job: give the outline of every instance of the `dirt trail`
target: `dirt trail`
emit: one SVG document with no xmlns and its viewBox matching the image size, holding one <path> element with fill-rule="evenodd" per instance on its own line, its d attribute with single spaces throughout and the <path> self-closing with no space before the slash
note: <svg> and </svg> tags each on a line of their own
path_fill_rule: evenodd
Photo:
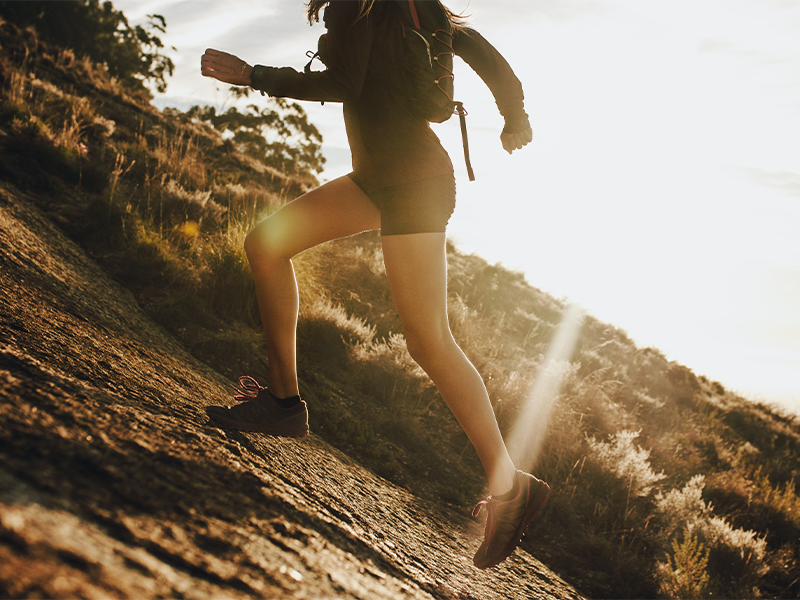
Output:
<svg viewBox="0 0 800 600">
<path fill-rule="evenodd" d="M 202 408 L 209 403 L 230 403 L 229 382 L 197 360 L 141 311 L 130 293 L 112 280 L 14 189 L 0 183 L 0 597 L 102 597 L 431 598 L 577 598 L 579 594 L 532 557 L 520 551 L 499 568 L 483 573 L 471 567 L 471 556 L 478 543 L 482 524 L 424 501 L 372 474 L 314 435 L 300 441 L 224 432 L 209 425 Z"/>
</svg>

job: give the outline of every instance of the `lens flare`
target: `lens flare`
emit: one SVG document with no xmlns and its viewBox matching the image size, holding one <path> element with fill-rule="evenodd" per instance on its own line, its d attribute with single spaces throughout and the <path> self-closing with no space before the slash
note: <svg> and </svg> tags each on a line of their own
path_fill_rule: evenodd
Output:
<svg viewBox="0 0 800 600">
<path fill-rule="evenodd" d="M 539 454 L 555 400 L 561 389 L 565 376 L 569 373 L 571 366 L 569 361 L 576 345 L 583 321 L 583 309 L 576 305 L 571 305 L 564 313 L 556 334 L 541 365 L 533 388 L 522 406 L 516 422 L 508 435 L 506 444 L 512 460 L 518 469 L 529 472 L 533 469 Z"/>
</svg>

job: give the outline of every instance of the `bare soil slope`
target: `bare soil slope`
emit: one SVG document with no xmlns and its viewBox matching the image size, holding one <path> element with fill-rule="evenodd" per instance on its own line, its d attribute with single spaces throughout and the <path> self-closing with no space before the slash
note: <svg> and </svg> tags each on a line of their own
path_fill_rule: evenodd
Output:
<svg viewBox="0 0 800 600">
<path fill-rule="evenodd" d="M 130 293 L 111 279 L 14 188 L 0 183 L 0 597 L 133 597 L 452 598 L 574 598 L 580 595 L 531 556 L 520 550 L 500 568 L 481 573 L 470 564 L 483 524 L 420 499 L 374 475 L 313 435 L 298 441 L 224 432 L 209 425 L 202 408 L 209 403 L 230 403 L 229 382 L 197 360 L 141 311 Z"/>
</svg>

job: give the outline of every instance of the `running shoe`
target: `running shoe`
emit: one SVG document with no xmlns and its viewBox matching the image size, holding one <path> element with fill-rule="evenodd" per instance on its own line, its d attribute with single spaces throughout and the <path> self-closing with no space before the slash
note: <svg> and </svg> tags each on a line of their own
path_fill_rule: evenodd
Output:
<svg viewBox="0 0 800 600">
<path fill-rule="evenodd" d="M 486 522 L 483 542 L 474 557 L 473 562 L 476 567 L 483 569 L 492 567 L 500 563 L 512 554 L 521 541 L 525 531 L 546 503 L 550 493 L 549 485 L 533 476 L 518 470 L 515 483 L 516 494 L 512 499 L 504 501 L 491 496 L 477 504 L 472 514 L 475 518 L 484 507 L 488 514 Z"/>
<path fill-rule="evenodd" d="M 285 399 L 278 398 L 266 388 L 259 385 L 256 380 L 246 375 L 239 378 L 239 387 L 233 387 L 237 394 L 233 397 L 242 403 L 232 407 L 218 406 L 206 406 L 206 413 L 213 420 L 227 428 L 243 431 L 265 433 L 270 435 L 286 437 L 303 437 L 309 434 L 307 404 L 297 396 Z"/>
</svg>

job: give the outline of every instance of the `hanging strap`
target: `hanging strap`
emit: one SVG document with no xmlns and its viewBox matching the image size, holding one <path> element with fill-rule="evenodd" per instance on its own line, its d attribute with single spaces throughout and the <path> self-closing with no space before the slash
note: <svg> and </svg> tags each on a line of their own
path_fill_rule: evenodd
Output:
<svg viewBox="0 0 800 600">
<path fill-rule="evenodd" d="M 304 74 L 308 74 L 312 72 L 312 64 L 315 59 L 319 58 L 319 53 L 310 50 L 306 52 L 306 56 L 311 59 L 309 61 L 304 68 Z"/>
<path fill-rule="evenodd" d="M 459 116 L 465 160 L 468 176 L 470 181 L 475 181 L 475 176 L 471 164 L 469 153 L 469 147 L 466 123 L 466 119 L 465 118 L 468 114 L 464 108 L 462 102 L 455 102 L 456 106 L 455 114 Z"/>
<path fill-rule="evenodd" d="M 307 75 L 312 72 L 312 64 L 315 59 L 317 59 L 324 64 L 319 51 L 315 52 L 310 50 L 306 52 L 306 56 L 311 59 L 309 61 L 304 68 L 304 73 Z M 324 100 L 319 102 L 324 107 L 325 102 Z"/>
<path fill-rule="evenodd" d="M 416 7 L 413 0 L 408 0 L 409 7 L 412 18 L 414 24 L 417 29 L 421 29 L 420 19 L 416 10 Z"/>
</svg>

